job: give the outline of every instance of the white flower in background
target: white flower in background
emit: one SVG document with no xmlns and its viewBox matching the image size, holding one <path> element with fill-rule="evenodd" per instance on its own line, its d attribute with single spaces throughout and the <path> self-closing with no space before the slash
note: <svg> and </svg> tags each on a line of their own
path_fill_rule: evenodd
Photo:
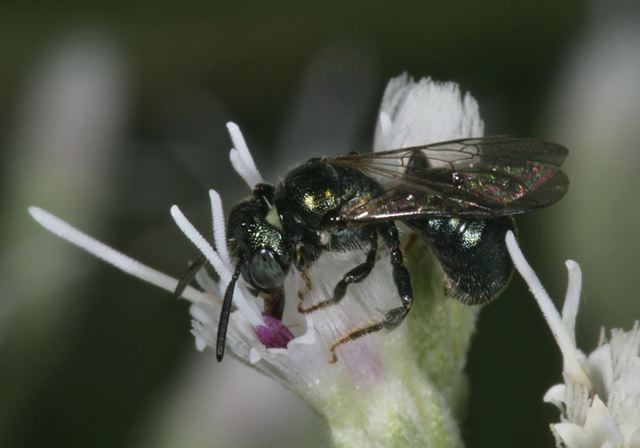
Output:
<svg viewBox="0 0 640 448">
<path fill-rule="evenodd" d="M 550 426 L 560 447 L 577 448 L 640 448 L 640 322 L 636 322 L 631 331 L 613 330 L 609 339 L 603 332 L 599 347 L 586 357 L 575 345 L 575 321 L 579 305 L 581 290 L 581 272 L 578 264 L 570 260 L 566 262 L 568 273 L 567 292 L 561 314 L 557 311 L 536 275 L 526 261 L 516 242 L 515 238 L 510 231 L 506 238 L 508 248 L 517 269 L 525 280 L 541 309 L 562 352 L 564 383 L 553 386 L 544 396 L 544 400 L 557 406 L 561 412 L 561 422 Z"/>
<path fill-rule="evenodd" d="M 231 314 L 226 341 L 231 353 L 301 396 L 326 419 L 336 446 L 404 446 L 456 447 L 462 445 L 457 419 L 466 397 L 466 383 L 463 372 L 469 340 L 475 326 L 477 308 L 465 306 L 444 296 L 440 270 L 432 264 L 423 244 L 416 244 L 406 256 L 405 262 L 412 274 L 415 301 L 413 310 L 403 324 L 392 331 L 381 331 L 342 345 L 337 350 L 338 362 L 330 365 L 330 348 L 337 338 L 370 321 L 380 319 L 385 311 L 397 306 L 399 301 L 386 251 L 382 250 L 372 272 L 363 283 L 350 285 L 341 303 L 306 314 L 298 313 L 298 291 L 304 290 L 305 306 L 330 298 L 335 286 L 345 273 L 364 260 L 366 251 L 335 254 L 326 252 L 312 266 L 309 273 L 315 285 L 308 292 L 300 275 L 292 269 L 285 282 L 285 309 L 282 321 L 263 316 L 261 300 L 251 294 L 242 281 L 237 282 L 234 297 L 235 310 Z M 376 150 L 396 148 L 450 139 L 483 135 L 483 126 L 475 100 L 468 94 L 463 98 L 457 85 L 452 83 L 437 83 L 427 79 L 415 82 L 405 75 L 390 81 L 383 98 L 374 144 Z M 214 248 L 193 226 L 175 205 L 170 213 L 181 230 L 206 258 L 221 280 L 216 283 L 202 271 L 196 279 L 204 291 L 189 287 L 182 296 L 192 302 L 193 330 L 198 348 L 215 347 L 222 294 L 236 269 L 228 253 L 225 238 L 225 223 L 219 194 L 210 190 Z M 42 209 L 33 207 L 28 210 L 39 223 L 52 232 L 126 272 L 172 292 L 177 284 L 177 280 L 141 264 L 93 239 Z M 250 188 L 263 181 L 238 127 L 230 122 L 228 128 L 234 147 L 230 153 L 231 164 Z"/>
</svg>

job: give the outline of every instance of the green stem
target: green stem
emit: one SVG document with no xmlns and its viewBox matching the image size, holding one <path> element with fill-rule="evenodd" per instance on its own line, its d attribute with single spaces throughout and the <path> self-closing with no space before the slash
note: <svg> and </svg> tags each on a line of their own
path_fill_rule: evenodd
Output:
<svg viewBox="0 0 640 448">
<path fill-rule="evenodd" d="M 384 358 L 385 376 L 379 383 L 364 390 L 343 387 L 333 393 L 328 403 L 329 412 L 324 412 L 335 446 L 340 448 L 371 447 L 402 447 L 457 448 L 463 446 L 460 430 L 461 419 L 466 405 L 468 386 L 464 370 L 467 352 L 476 322 L 477 308 L 465 306 L 445 295 L 440 268 L 433 262 L 425 245 L 418 242 L 409 255 L 407 263 L 412 275 L 415 303 L 407 323 L 385 336 Z"/>
</svg>

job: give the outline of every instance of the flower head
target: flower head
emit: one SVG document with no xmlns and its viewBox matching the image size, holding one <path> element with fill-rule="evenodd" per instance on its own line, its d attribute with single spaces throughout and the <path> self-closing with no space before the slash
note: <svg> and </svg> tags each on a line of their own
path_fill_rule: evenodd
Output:
<svg viewBox="0 0 640 448">
<path fill-rule="evenodd" d="M 639 447 L 640 441 L 640 322 L 636 322 L 631 331 L 612 330 L 608 339 L 603 331 L 599 347 L 586 357 L 577 347 L 575 341 L 575 321 L 579 305 L 581 289 L 581 272 L 578 264 L 570 260 L 565 263 L 569 273 L 567 291 L 561 315 L 557 310 L 520 250 L 513 235 L 510 231 L 506 238 L 508 248 L 515 265 L 527 283 L 541 309 L 562 352 L 564 383 L 551 387 L 544 396 L 544 400 L 557 406 L 561 412 L 561 422 L 550 426 L 560 446 L 571 448 L 588 448 Z"/>
<path fill-rule="evenodd" d="M 339 303 L 305 314 L 298 312 L 299 296 L 307 307 L 331 297 L 338 281 L 367 257 L 364 249 L 338 253 L 324 252 L 311 266 L 308 273 L 313 287 L 294 269 L 290 270 L 284 282 L 285 309 L 281 320 L 264 314 L 262 300 L 254 295 L 241 279 L 233 287 L 233 310 L 228 321 L 227 342 L 231 353 L 253 367 L 280 382 L 306 400 L 328 420 L 336 446 L 461 446 L 457 419 L 465 399 L 466 383 L 463 371 L 470 336 L 474 328 L 477 311 L 445 297 L 441 270 L 431 260 L 426 246 L 420 243 L 413 246 L 405 261 L 412 275 L 415 305 L 405 323 L 392 331 L 379 331 L 338 346 L 338 363 L 330 364 L 330 349 L 341 336 L 372 321 L 379 321 L 387 311 L 398 306 L 399 299 L 387 253 L 382 249 L 370 274 L 363 282 L 349 285 L 346 295 Z M 483 135 L 483 126 L 475 100 L 469 95 L 462 96 L 456 83 L 435 83 L 427 78 L 415 83 L 405 75 L 390 81 L 383 98 L 374 143 L 375 150 L 397 148 L 449 139 Z M 195 277 L 202 290 L 188 286 L 182 296 L 192 302 L 193 329 L 197 348 L 216 347 L 218 338 L 221 298 L 237 271 L 227 248 L 225 225 L 220 195 L 210 190 L 214 246 L 189 221 L 177 206 L 171 207 L 171 215 L 184 234 L 198 249 L 217 273 L 218 282 L 201 272 Z M 126 272 L 170 291 L 176 289 L 176 280 L 137 262 L 82 233 L 42 209 L 32 207 L 29 212 L 44 227 Z M 228 128 L 234 147 L 230 153 L 231 164 L 251 189 L 263 181 L 238 127 L 230 122 Z"/>
</svg>

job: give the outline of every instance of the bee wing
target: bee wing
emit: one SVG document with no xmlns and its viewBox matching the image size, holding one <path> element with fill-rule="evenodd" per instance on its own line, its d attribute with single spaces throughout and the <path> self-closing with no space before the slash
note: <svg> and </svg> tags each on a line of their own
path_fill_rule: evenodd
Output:
<svg viewBox="0 0 640 448">
<path fill-rule="evenodd" d="M 569 182 L 567 176 L 559 169 L 568 154 L 566 147 L 544 141 L 503 136 L 463 139 L 369 154 L 351 154 L 331 159 L 334 164 L 356 169 L 378 180 L 385 189 L 384 195 L 363 201 L 347 204 L 340 211 L 338 220 L 347 223 L 362 223 L 400 219 L 455 216 L 463 217 L 492 218 L 521 213 L 531 209 L 551 205 L 560 199 L 567 191 Z"/>
</svg>

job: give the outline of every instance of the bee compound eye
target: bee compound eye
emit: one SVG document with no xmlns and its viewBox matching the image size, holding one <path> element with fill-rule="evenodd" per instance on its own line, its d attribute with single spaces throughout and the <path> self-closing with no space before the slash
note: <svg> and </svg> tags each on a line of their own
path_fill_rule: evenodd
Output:
<svg viewBox="0 0 640 448">
<path fill-rule="evenodd" d="M 284 282 L 285 272 L 271 250 L 264 248 L 256 252 L 251 259 L 249 269 L 251 279 L 255 287 L 266 290 L 276 288 L 282 286 Z"/>
</svg>

